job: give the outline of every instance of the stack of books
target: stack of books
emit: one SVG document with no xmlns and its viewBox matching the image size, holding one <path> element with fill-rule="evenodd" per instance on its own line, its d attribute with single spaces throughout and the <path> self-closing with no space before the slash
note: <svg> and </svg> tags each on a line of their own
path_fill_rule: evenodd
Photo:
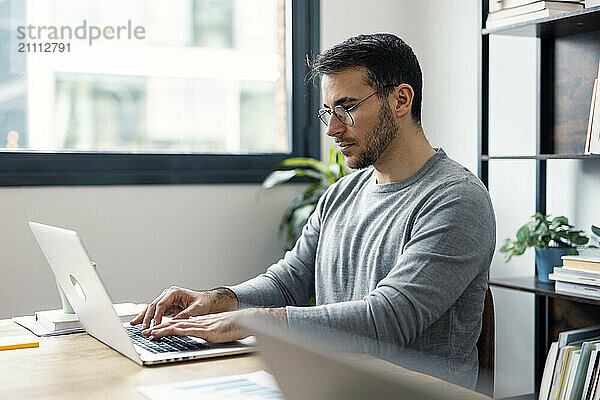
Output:
<svg viewBox="0 0 600 400">
<path fill-rule="evenodd" d="M 600 360 L 598 353 L 600 349 L 600 325 L 574 330 L 559 333 L 557 342 L 552 343 L 547 357 L 539 393 L 539 400 L 560 399 L 568 400 L 593 399 L 600 394 L 598 383 L 600 372 L 599 364 Z"/>
<path fill-rule="evenodd" d="M 555 291 L 590 296 L 600 298 L 600 256 L 594 255 L 586 256 L 562 256 L 563 265 L 560 267 L 555 267 L 552 274 L 549 274 L 549 278 L 555 281 Z"/>
<path fill-rule="evenodd" d="M 589 154 L 600 154 L 600 90 L 599 86 L 600 74 L 600 62 L 599 64 L 597 78 L 595 79 L 592 92 L 587 132 L 584 153 Z"/>
<path fill-rule="evenodd" d="M 55 310 L 39 311 L 32 316 L 12 317 L 13 321 L 29 330 L 38 336 L 53 336 L 81 332 L 85 331 L 76 314 L 67 314 L 60 308 Z M 132 319 L 145 308 L 146 304 L 122 303 L 117 304 L 112 304 L 122 323 L 128 322 Z"/>
<path fill-rule="evenodd" d="M 567 12 L 583 9 L 584 5 L 582 1 L 578 0 L 548 1 L 513 0 L 512 0 L 502 0 L 500 9 L 489 13 L 486 22 L 486 28 L 489 29 L 547 17 L 560 14 Z"/>
</svg>

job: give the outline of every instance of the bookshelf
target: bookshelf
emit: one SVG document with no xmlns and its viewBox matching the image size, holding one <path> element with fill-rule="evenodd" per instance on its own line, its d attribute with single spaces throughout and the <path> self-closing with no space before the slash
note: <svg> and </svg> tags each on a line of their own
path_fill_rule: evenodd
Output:
<svg viewBox="0 0 600 400">
<path fill-rule="evenodd" d="M 575 295 L 571 293 L 559 292 L 555 290 L 554 283 L 539 282 L 533 277 L 524 277 L 520 278 L 490 279 L 488 283 L 493 286 L 516 290 L 554 298 L 559 300 L 572 301 L 594 305 L 600 305 L 600 298 L 596 297 L 579 295 Z"/>
<path fill-rule="evenodd" d="M 600 56 L 600 6 L 487 30 L 484 25 L 489 7 L 489 0 L 481 0 L 481 37 L 480 35 L 478 174 L 484 184 L 489 187 L 489 166 L 491 162 L 501 163 L 507 160 L 535 160 L 536 170 L 536 211 L 546 214 L 547 160 L 563 159 L 576 160 L 600 159 L 600 155 L 583 155 L 583 151 L 587 129 L 592 84 L 597 73 Z M 536 138 L 536 154 L 530 155 L 514 154 L 489 154 L 489 41 L 490 35 L 500 35 L 533 37 L 538 38 L 536 68 L 536 130 L 530 133 Z M 553 284 L 540 283 L 534 278 L 490 279 L 489 285 L 535 294 L 535 361 L 535 386 L 537 391 L 541 381 L 547 352 L 552 341 L 557 340 L 558 332 L 600 323 L 600 299 L 556 292 Z"/>
<path fill-rule="evenodd" d="M 600 154 L 539 154 L 537 155 L 508 155 L 498 156 L 482 155 L 480 159 L 486 161 L 491 160 L 518 160 L 531 159 L 538 160 L 561 159 L 600 159 Z"/>
</svg>

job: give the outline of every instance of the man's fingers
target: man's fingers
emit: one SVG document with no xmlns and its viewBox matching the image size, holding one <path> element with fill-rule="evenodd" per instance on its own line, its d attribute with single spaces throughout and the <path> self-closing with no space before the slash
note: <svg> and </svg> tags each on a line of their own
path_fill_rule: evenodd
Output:
<svg viewBox="0 0 600 400">
<path fill-rule="evenodd" d="M 149 333 L 151 339 L 155 339 L 163 337 L 168 335 L 172 335 L 193 336 L 201 337 L 208 330 L 193 323 L 189 322 L 178 322 L 167 326 L 152 328 Z"/>
<path fill-rule="evenodd" d="M 142 330 L 142 334 L 146 336 L 149 336 L 153 330 L 158 329 L 163 329 L 182 322 L 189 322 L 189 320 L 180 320 L 172 319 L 172 320 L 164 322 L 161 323 L 153 326 L 153 327 L 145 329 Z"/>
<path fill-rule="evenodd" d="M 167 308 L 164 313 L 163 316 L 175 317 L 183 308 L 180 303 L 176 303 L 178 302 L 174 303 L 168 307 Z"/>
<path fill-rule="evenodd" d="M 191 305 L 174 316 L 174 319 L 186 319 L 193 315 L 194 313 L 193 306 L 195 305 L 193 304 Z"/>
<path fill-rule="evenodd" d="M 169 335 L 182 335 L 199 337 L 209 342 L 217 343 L 234 341 L 248 336 L 239 326 L 237 321 L 240 311 L 205 316 L 196 317 L 189 319 L 175 319 L 158 325 L 150 329 L 146 329 L 142 333 L 152 339 L 157 339 Z"/>
<path fill-rule="evenodd" d="M 206 335 L 206 331 L 200 328 L 193 328 L 189 327 L 187 328 L 167 328 L 163 330 L 159 330 L 155 332 L 154 331 L 150 337 L 150 340 L 156 340 L 168 335 L 190 336 L 197 337 L 203 339 Z"/>
<path fill-rule="evenodd" d="M 155 303 L 153 302 L 148 306 L 143 319 L 142 325 L 142 329 L 147 329 L 150 325 L 154 311 L 155 307 Z"/>
<path fill-rule="evenodd" d="M 164 294 L 161 298 L 156 304 L 153 316 L 154 321 L 155 325 L 160 324 L 163 316 L 166 310 L 173 304 L 176 297 L 177 297 L 177 293 L 173 291 L 169 290 L 166 294 Z"/>
<path fill-rule="evenodd" d="M 161 295 L 160 295 L 150 304 L 146 310 L 146 312 L 143 321 L 142 329 L 147 329 L 150 325 L 155 313 L 155 309 L 158 302 L 166 295 L 167 291 L 168 290 L 164 290 Z"/>
<path fill-rule="evenodd" d="M 133 318 L 130 322 L 131 325 L 135 325 L 141 322 L 146 313 L 146 311 L 148 308 L 148 306 L 146 306 L 137 316 Z"/>
<path fill-rule="evenodd" d="M 162 329 L 170 326 L 178 322 L 173 320 L 171 321 L 163 322 L 163 323 L 156 325 L 151 328 L 146 329 L 142 330 L 142 334 L 148 336 L 152 330 L 157 329 Z"/>
</svg>

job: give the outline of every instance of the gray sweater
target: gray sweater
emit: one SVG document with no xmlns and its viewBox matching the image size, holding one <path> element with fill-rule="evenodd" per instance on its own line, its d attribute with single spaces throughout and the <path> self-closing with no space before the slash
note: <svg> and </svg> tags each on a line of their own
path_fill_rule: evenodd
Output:
<svg viewBox="0 0 600 400">
<path fill-rule="evenodd" d="M 231 288 L 242 305 L 267 307 L 286 306 L 288 323 L 292 329 L 337 334 L 345 332 L 391 346 L 382 357 L 402 363 L 409 367 L 470 387 L 474 387 L 477 371 L 477 341 L 481 328 L 481 319 L 489 269 L 495 246 L 495 218 L 488 192 L 479 180 L 465 168 L 448 157 L 441 148 L 419 170 L 407 180 L 386 184 L 378 184 L 372 167 L 351 174 L 330 187 L 319 201 L 294 248 L 263 274 Z M 414 357 L 401 356 L 407 348 Z M 314 297 L 317 306 L 306 307 Z"/>
</svg>

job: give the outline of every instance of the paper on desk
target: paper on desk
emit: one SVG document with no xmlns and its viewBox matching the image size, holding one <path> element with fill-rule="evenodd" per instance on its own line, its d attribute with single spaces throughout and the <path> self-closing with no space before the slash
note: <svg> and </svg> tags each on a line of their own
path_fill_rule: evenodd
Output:
<svg viewBox="0 0 600 400">
<path fill-rule="evenodd" d="M 171 384 L 158 385 L 139 387 L 137 389 L 142 395 L 151 400 L 161 400 L 165 399 L 174 400 L 185 400 L 198 399 L 209 400 L 226 399 L 230 400 L 257 399 L 284 400 L 273 376 L 263 370 L 252 373 L 182 382 Z"/>
</svg>

